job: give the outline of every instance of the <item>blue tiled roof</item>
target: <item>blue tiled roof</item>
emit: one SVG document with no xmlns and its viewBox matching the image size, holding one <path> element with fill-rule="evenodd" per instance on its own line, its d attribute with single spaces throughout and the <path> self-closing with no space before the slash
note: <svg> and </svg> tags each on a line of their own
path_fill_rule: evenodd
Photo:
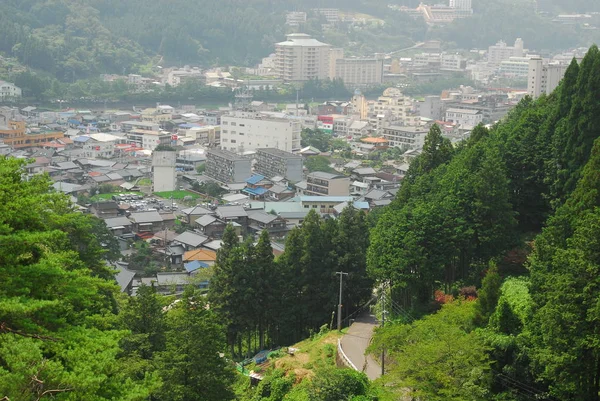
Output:
<svg viewBox="0 0 600 401">
<path fill-rule="evenodd" d="M 192 272 L 201 268 L 207 268 L 210 266 L 209 265 L 203 262 L 199 261 L 194 261 L 184 264 L 184 268 L 185 268 L 187 272 Z"/>
<path fill-rule="evenodd" d="M 266 178 L 262 175 L 256 174 L 246 180 L 246 184 L 247 183 L 251 185 L 254 185 Z"/>
<path fill-rule="evenodd" d="M 256 188 L 246 188 L 242 191 L 247 193 L 249 193 L 248 194 L 260 196 L 265 194 L 268 190 L 264 188 L 260 187 Z"/>
<path fill-rule="evenodd" d="M 359 209 L 369 209 L 369 203 L 367 202 L 358 202 L 358 201 L 353 203 L 354 208 Z"/>
</svg>

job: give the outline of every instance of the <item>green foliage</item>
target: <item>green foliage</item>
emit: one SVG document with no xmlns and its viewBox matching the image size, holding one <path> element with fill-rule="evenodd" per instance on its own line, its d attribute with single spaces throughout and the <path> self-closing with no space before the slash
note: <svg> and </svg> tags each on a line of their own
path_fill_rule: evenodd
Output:
<svg viewBox="0 0 600 401">
<path fill-rule="evenodd" d="M 116 326 L 114 297 L 116 286 L 105 278 L 112 276 L 103 259 L 107 254 L 101 241 L 107 230 L 92 217 L 75 213 L 64 195 L 50 191 L 50 182 L 47 176 L 36 176 L 24 182 L 24 160 L 0 158 L 0 307 L 0 393 L 11 399 L 38 399 L 45 393 L 52 392 L 58 400 L 78 398 L 104 400 L 120 398 L 145 399 L 156 385 L 156 381 L 151 375 L 138 380 L 128 375 L 124 368 L 124 361 L 118 357 L 120 340 L 128 333 Z M 100 235 L 96 240 L 94 231 Z"/>
<path fill-rule="evenodd" d="M 324 156 L 309 156 L 304 160 L 304 165 L 308 170 L 309 172 L 313 172 L 318 171 L 325 172 L 333 174 L 340 174 L 330 166 L 330 162 L 328 158 Z"/>
<path fill-rule="evenodd" d="M 169 145 L 161 144 L 160 144 L 153 150 L 157 152 L 160 151 L 176 151 L 176 149 Z"/>
<path fill-rule="evenodd" d="M 478 300 L 476 309 L 477 311 L 476 319 L 479 324 L 485 325 L 488 321 L 489 317 L 494 311 L 497 305 L 500 294 L 500 289 L 502 284 L 502 280 L 499 274 L 496 266 L 493 263 L 488 270 L 482 282 L 482 288 L 477 292 Z"/>
<path fill-rule="evenodd" d="M 379 351 L 384 347 L 394 362 L 382 380 L 393 386 L 393 390 L 399 395 L 406 391 L 413 397 L 431 400 L 477 400 L 488 399 L 488 387 L 490 379 L 490 360 L 487 353 L 488 348 L 484 345 L 481 336 L 474 330 L 475 302 L 458 300 L 443 305 L 441 311 L 409 324 L 394 324 L 378 330 L 370 350 Z"/>
<path fill-rule="evenodd" d="M 234 371 L 225 358 L 219 354 L 225 344 L 225 337 L 217 315 L 207 308 L 205 298 L 189 286 L 184 293 L 181 301 L 171 309 L 167 316 L 167 323 L 169 328 L 166 334 L 166 349 L 157 356 L 157 370 L 163 381 L 163 385 L 158 394 L 159 399 L 167 401 L 179 401 L 195 399 L 201 394 L 203 400 L 212 400 L 217 401 L 234 399 L 232 387 L 234 379 Z"/>
<path fill-rule="evenodd" d="M 324 368 L 316 371 L 315 376 L 308 387 L 308 399 L 312 401 L 340 401 L 352 399 L 356 396 L 363 396 L 367 394 L 369 386 L 369 380 L 365 374 L 348 368 L 343 369 L 335 368 Z"/>
<path fill-rule="evenodd" d="M 332 146 L 332 136 L 318 129 L 303 128 L 301 135 L 302 139 L 300 144 L 304 147 L 311 146 L 317 149 L 322 152 L 326 152 L 330 150 Z"/>
<path fill-rule="evenodd" d="M 196 167 L 196 172 L 199 174 L 205 173 L 204 172 L 206 168 L 206 163 L 202 163 Z"/>
</svg>

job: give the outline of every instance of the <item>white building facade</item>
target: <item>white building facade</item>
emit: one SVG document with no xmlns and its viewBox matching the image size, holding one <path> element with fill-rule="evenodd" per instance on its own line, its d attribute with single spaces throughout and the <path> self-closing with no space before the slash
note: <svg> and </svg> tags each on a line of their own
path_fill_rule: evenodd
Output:
<svg viewBox="0 0 600 401">
<path fill-rule="evenodd" d="M 176 188 L 176 164 L 177 152 L 173 151 L 157 151 L 152 153 L 153 183 L 153 192 L 174 191 Z"/>
<path fill-rule="evenodd" d="M 3 101 L 22 97 L 22 89 L 13 84 L 5 81 L 0 81 L 0 101 Z"/>
<path fill-rule="evenodd" d="M 222 117 L 221 134 L 221 149 L 241 153 L 255 150 L 259 148 L 275 148 L 289 152 L 296 151 L 301 149 L 301 131 L 302 127 L 301 123 L 298 119 L 270 117 L 259 113 L 236 112 L 231 115 Z"/>
<path fill-rule="evenodd" d="M 301 33 L 287 34 L 287 40 L 276 44 L 276 59 L 275 72 L 277 77 L 287 82 L 301 82 L 313 79 L 327 79 L 330 75 L 330 45 L 321 42 L 313 38 L 309 35 Z"/>
<path fill-rule="evenodd" d="M 562 79 L 569 65 L 555 63 L 549 64 L 545 64 L 542 58 L 531 58 L 529 62 L 528 81 L 528 92 L 531 97 L 536 98 L 543 94 L 550 94 L 558 85 Z"/>
</svg>

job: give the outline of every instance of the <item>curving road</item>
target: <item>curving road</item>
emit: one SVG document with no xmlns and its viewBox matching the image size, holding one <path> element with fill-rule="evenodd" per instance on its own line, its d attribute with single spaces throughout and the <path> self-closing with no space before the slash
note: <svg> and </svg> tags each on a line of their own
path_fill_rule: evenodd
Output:
<svg viewBox="0 0 600 401">
<path fill-rule="evenodd" d="M 368 312 L 363 313 L 350 327 L 347 333 L 341 338 L 341 346 L 347 356 L 358 369 L 366 373 L 370 380 L 375 380 L 381 376 L 381 367 L 371 355 L 365 355 L 365 352 L 370 343 L 374 328 L 378 326 L 378 322 L 374 315 Z"/>
</svg>

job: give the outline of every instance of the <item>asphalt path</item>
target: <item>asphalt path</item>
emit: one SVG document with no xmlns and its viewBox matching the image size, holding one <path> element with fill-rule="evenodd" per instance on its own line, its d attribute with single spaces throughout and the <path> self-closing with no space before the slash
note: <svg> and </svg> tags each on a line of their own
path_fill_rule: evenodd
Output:
<svg viewBox="0 0 600 401">
<path fill-rule="evenodd" d="M 366 350 L 370 343 L 373 333 L 374 328 L 378 326 L 378 322 L 374 315 L 370 314 L 369 312 L 365 312 L 356 319 L 347 332 L 341 339 L 341 345 L 344 352 L 347 356 L 357 368 L 367 374 L 370 380 L 375 380 L 381 376 L 381 367 L 371 355 L 365 355 Z"/>
</svg>

